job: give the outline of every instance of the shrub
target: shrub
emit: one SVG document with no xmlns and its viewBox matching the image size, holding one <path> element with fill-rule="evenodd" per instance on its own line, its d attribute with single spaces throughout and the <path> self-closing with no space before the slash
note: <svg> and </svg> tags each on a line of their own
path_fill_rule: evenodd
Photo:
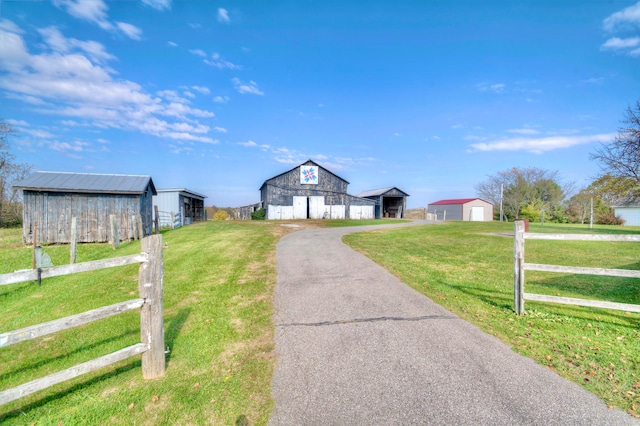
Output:
<svg viewBox="0 0 640 426">
<path fill-rule="evenodd" d="M 262 208 L 259 209 L 251 213 L 251 219 L 254 220 L 265 220 L 266 211 Z"/>
<path fill-rule="evenodd" d="M 225 220 L 229 219 L 229 214 L 224 210 L 219 210 L 214 214 L 213 219 L 214 220 Z"/>
</svg>

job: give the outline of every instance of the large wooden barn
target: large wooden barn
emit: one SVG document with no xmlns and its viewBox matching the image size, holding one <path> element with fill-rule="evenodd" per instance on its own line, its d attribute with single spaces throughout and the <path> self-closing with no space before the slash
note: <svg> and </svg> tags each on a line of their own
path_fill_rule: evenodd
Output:
<svg viewBox="0 0 640 426">
<path fill-rule="evenodd" d="M 143 236 L 151 235 L 152 231 L 152 197 L 157 193 L 151 176 L 94 174 L 53 172 L 36 172 L 13 187 L 23 191 L 23 242 L 32 244 L 34 229 L 36 230 L 36 239 L 38 243 L 68 243 L 71 239 L 71 226 L 72 218 L 76 217 L 77 227 L 77 242 L 106 242 L 111 240 L 110 216 L 115 215 L 119 237 L 123 240 L 136 234 L 138 214 L 141 218 Z"/>
<path fill-rule="evenodd" d="M 348 182 L 310 159 L 300 165 L 265 181 L 260 189 L 261 195 L 261 203 L 266 212 L 266 219 L 338 219 L 342 218 L 359 219 L 371 219 L 375 217 L 376 201 L 347 194 Z"/>
</svg>

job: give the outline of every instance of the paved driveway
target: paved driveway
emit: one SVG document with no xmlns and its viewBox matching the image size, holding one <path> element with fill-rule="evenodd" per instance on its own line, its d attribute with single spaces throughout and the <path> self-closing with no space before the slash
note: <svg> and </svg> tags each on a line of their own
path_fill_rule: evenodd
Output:
<svg viewBox="0 0 640 426">
<path fill-rule="evenodd" d="M 373 228 L 314 229 L 295 232 L 283 237 L 276 248 L 278 278 L 275 297 L 276 346 L 277 362 L 273 384 L 276 405 L 270 420 L 271 425 L 404 425 L 409 424 L 462 425 L 636 425 L 640 423 L 621 411 L 610 409 L 594 395 L 514 352 L 499 340 L 481 331 L 410 288 L 375 263 L 344 245 L 340 238 L 345 234 Z"/>
</svg>

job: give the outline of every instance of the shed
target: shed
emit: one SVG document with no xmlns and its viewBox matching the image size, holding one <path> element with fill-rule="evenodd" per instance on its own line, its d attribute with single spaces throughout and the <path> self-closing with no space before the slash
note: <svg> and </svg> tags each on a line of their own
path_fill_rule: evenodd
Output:
<svg viewBox="0 0 640 426">
<path fill-rule="evenodd" d="M 493 204 L 479 198 L 465 198 L 463 199 L 447 199 L 428 204 L 428 213 L 436 215 L 437 220 L 451 220 L 474 221 L 493 221 Z"/>
<path fill-rule="evenodd" d="M 342 218 L 359 219 L 371 219 L 375 217 L 375 201 L 347 194 L 348 182 L 310 159 L 300 165 L 278 175 L 266 180 L 260 188 L 262 206 L 266 209 L 266 219 L 320 219 L 325 218 L 338 219 Z"/>
<path fill-rule="evenodd" d="M 176 227 L 190 224 L 197 221 L 206 220 L 206 213 L 204 207 L 204 200 L 206 196 L 184 188 L 178 189 L 157 189 L 157 195 L 153 195 L 153 205 L 158 207 L 158 222 L 160 227 L 167 226 Z M 155 221 L 155 206 L 153 216 Z M 173 216 L 173 226 L 170 221 Z"/>
<path fill-rule="evenodd" d="M 152 196 L 156 194 L 156 189 L 150 176 L 56 172 L 39 171 L 13 186 L 23 191 L 23 242 L 33 243 L 33 232 L 35 227 L 37 243 L 67 243 L 71 241 L 71 227 L 72 217 L 77 219 L 77 242 L 106 242 L 111 240 L 110 216 L 115 214 L 119 238 L 122 240 L 136 236 L 138 214 L 141 220 L 143 236 L 151 235 L 152 231 Z"/>
<path fill-rule="evenodd" d="M 614 216 L 618 217 L 624 221 L 624 225 L 631 226 L 640 226 L 640 204 L 637 200 L 629 199 L 625 199 L 619 201 L 611 206 L 614 210 Z"/>
<path fill-rule="evenodd" d="M 375 218 L 379 219 L 383 217 L 400 218 L 406 217 L 406 198 L 410 195 L 396 187 L 388 187 L 386 188 L 362 192 L 356 196 L 360 197 L 370 199 L 376 202 L 375 213 Z"/>
</svg>

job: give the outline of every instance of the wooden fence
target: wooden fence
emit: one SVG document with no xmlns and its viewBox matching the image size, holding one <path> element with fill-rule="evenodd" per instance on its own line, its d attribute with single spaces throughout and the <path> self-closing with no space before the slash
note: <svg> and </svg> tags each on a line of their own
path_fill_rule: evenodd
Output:
<svg viewBox="0 0 640 426">
<path fill-rule="evenodd" d="M 48 268 L 40 270 L 28 270 L 0 275 L 0 285 L 5 285 L 45 278 L 132 264 L 140 263 L 138 283 L 140 297 L 135 299 L 96 309 L 71 316 L 17 330 L 0 333 L 0 348 L 85 324 L 135 309 L 140 308 L 140 326 L 141 342 L 123 349 L 5 391 L 0 392 L 0 405 L 4 404 L 57 384 L 142 353 L 142 370 L 144 379 L 152 379 L 165 375 L 165 363 L 163 317 L 163 278 L 162 235 L 153 235 L 142 239 L 142 254 Z"/>
<path fill-rule="evenodd" d="M 640 242 L 640 235 L 599 235 L 577 234 L 546 234 L 525 232 L 525 222 L 517 220 L 514 224 L 514 296 L 515 310 L 518 315 L 522 315 L 525 311 L 524 306 L 524 300 L 536 301 L 619 310 L 640 313 L 640 305 L 628 304 L 594 300 L 524 293 L 525 270 L 551 272 L 634 278 L 640 278 L 640 271 L 634 270 L 614 269 L 592 268 L 543 264 L 525 263 L 524 255 L 525 251 L 525 239 L 552 240 L 579 241 Z"/>
</svg>

